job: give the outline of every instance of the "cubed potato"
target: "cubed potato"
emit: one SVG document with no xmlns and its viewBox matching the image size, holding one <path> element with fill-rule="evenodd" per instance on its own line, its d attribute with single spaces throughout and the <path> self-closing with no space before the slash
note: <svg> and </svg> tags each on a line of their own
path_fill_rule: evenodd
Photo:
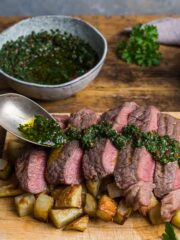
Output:
<svg viewBox="0 0 180 240">
<path fill-rule="evenodd" d="M 9 177 L 11 170 L 11 165 L 7 159 L 2 159 L 1 157 L 0 162 L 0 179 L 5 180 Z"/>
<path fill-rule="evenodd" d="M 29 193 L 26 193 L 15 197 L 15 204 L 18 215 L 21 217 L 29 215 L 32 213 L 33 213 L 34 204 L 35 202 L 35 198 L 33 194 Z"/>
<path fill-rule="evenodd" d="M 130 215 L 132 211 L 132 208 L 128 207 L 127 206 L 125 202 L 125 200 L 121 200 L 119 203 L 116 214 L 113 219 L 113 221 L 117 223 L 122 225 L 127 220 Z"/>
<path fill-rule="evenodd" d="M 15 163 L 16 158 L 17 159 L 21 152 L 24 146 L 24 142 L 21 141 L 17 139 L 12 140 L 8 141 L 6 152 L 7 157 L 8 159 L 11 163 Z"/>
<path fill-rule="evenodd" d="M 139 211 L 142 215 L 146 216 L 149 211 L 157 205 L 159 204 L 158 200 L 157 199 L 154 195 L 153 193 L 151 199 L 151 200 L 149 205 L 147 206 L 141 206 L 139 209 Z"/>
<path fill-rule="evenodd" d="M 112 199 L 106 195 L 103 195 L 99 200 L 96 214 L 98 218 L 99 218 L 105 221 L 111 221 L 115 215 L 117 210 L 117 203 Z"/>
<path fill-rule="evenodd" d="M 151 208 L 148 212 L 149 219 L 150 221 L 153 225 L 157 225 L 163 223 L 163 220 L 161 216 L 161 205 L 159 202 L 155 207 Z"/>
<path fill-rule="evenodd" d="M 99 181 L 95 181 L 87 180 L 86 182 L 86 186 L 89 193 L 90 193 L 95 197 L 97 197 L 101 182 Z"/>
<path fill-rule="evenodd" d="M 74 230 L 83 232 L 84 231 L 88 228 L 87 227 L 89 221 L 89 217 L 87 216 L 83 216 L 75 220 L 71 223 L 66 226 L 65 226 L 64 230 Z"/>
<path fill-rule="evenodd" d="M 54 200 L 52 197 L 47 195 L 48 194 L 42 193 L 40 194 L 39 194 L 35 202 L 34 207 L 34 217 L 37 219 L 41 221 L 47 221 L 48 219 L 48 215 L 50 210 L 53 206 Z"/>
<path fill-rule="evenodd" d="M 82 186 L 80 185 L 75 185 L 73 186 L 69 186 L 64 188 L 60 193 L 56 200 L 55 205 L 56 208 L 63 208 L 70 207 L 81 208 L 82 204 Z"/>
<path fill-rule="evenodd" d="M 25 192 L 16 185 L 18 184 L 11 184 L 10 182 L 10 184 L 3 186 L 0 187 L 0 197 L 7 197 L 16 196 L 21 194 Z"/>
<path fill-rule="evenodd" d="M 76 219 L 80 217 L 83 213 L 83 209 L 81 208 L 70 208 L 66 209 L 51 209 L 50 212 L 50 218 L 55 227 L 59 228 L 63 227 Z"/>
<path fill-rule="evenodd" d="M 60 187 L 56 188 L 51 191 L 51 196 L 54 198 L 55 202 L 59 197 L 61 193 L 65 188 L 63 185 L 62 187 Z"/>
<path fill-rule="evenodd" d="M 180 209 L 178 209 L 173 217 L 171 221 L 173 225 L 177 227 L 178 228 L 180 228 Z"/>
<path fill-rule="evenodd" d="M 84 207 L 86 203 L 86 197 L 87 189 L 85 185 L 86 184 L 81 184 L 82 188 L 82 207 Z"/>
<path fill-rule="evenodd" d="M 92 217 L 96 217 L 97 203 L 95 197 L 88 193 L 86 193 L 86 202 L 84 207 L 84 211 L 88 216 Z"/>
<path fill-rule="evenodd" d="M 114 177 L 112 176 L 108 176 L 104 178 L 101 180 L 101 182 L 99 192 L 102 194 L 106 194 L 107 190 L 108 183 L 109 184 L 114 182 Z"/>
<path fill-rule="evenodd" d="M 122 197 L 122 192 L 117 186 L 115 182 L 108 184 L 107 187 L 107 191 L 109 196 L 114 199 L 115 198 Z"/>
</svg>

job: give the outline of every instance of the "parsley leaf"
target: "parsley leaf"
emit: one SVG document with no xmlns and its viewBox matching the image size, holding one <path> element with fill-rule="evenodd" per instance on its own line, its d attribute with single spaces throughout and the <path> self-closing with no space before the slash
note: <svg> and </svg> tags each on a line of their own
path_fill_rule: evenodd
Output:
<svg viewBox="0 0 180 240">
<path fill-rule="evenodd" d="M 151 25 L 141 26 L 143 25 L 139 24 L 133 27 L 130 37 L 127 41 L 121 41 L 118 45 L 116 52 L 117 56 L 129 64 L 134 63 L 140 66 L 145 67 L 149 67 L 155 65 L 159 65 L 160 63 L 161 58 L 161 54 L 159 51 L 160 44 L 157 42 L 158 36 L 157 28 L 155 26 Z"/>
<path fill-rule="evenodd" d="M 178 239 L 172 226 L 170 223 L 166 223 L 165 230 L 165 232 L 162 237 L 162 240 L 178 240 Z"/>
</svg>

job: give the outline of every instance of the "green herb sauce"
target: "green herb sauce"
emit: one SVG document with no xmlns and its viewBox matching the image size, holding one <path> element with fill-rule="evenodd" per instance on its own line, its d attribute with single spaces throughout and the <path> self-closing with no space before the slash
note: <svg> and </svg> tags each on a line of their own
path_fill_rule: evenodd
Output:
<svg viewBox="0 0 180 240">
<path fill-rule="evenodd" d="M 42 84 L 58 84 L 67 82 L 73 79 L 82 75 L 94 67 L 97 63 L 99 59 L 97 53 L 93 50 L 89 44 L 82 40 L 78 37 L 67 33 L 62 33 L 58 30 L 52 30 L 49 32 L 45 31 L 38 33 L 33 32 L 29 35 L 20 37 L 15 41 L 9 41 L 3 45 L 0 51 L 0 68 L 5 72 L 12 76 L 27 82 L 30 82 Z"/>
<path fill-rule="evenodd" d="M 36 115 L 34 119 L 24 124 L 19 125 L 18 129 L 22 134 L 26 138 L 35 142 L 53 147 L 57 147 L 70 141 L 75 139 L 80 141 L 83 148 L 85 149 L 89 149 L 95 146 L 98 139 L 103 138 L 108 138 L 113 144 L 117 149 L 122 150 L 126 143 L 131 142 L 132 146 L 136 148 L 144 147 L 150 152 L 154 159 L 158 161 L 163 164 L 166 164 L 170 162 L 178 161 L 180 166 L 180 146 L 179 142 L 173 139 L 168 136 L 160 136 L 157 132 L 153 131 L 148 132 L 144 133 L 139 128 L 134 125 L 130 124 L 123 128 L 122 133 L 118 133 L 113 129 L 111 124 L 104 122 L 97 124 L 93 125 L 85 130 L 80 131 L 75 128 L 71 127 L 64 131 L 60 127 L 55 121 L 46 119 L 46 118 L 40 115 Z"/>
</svg>

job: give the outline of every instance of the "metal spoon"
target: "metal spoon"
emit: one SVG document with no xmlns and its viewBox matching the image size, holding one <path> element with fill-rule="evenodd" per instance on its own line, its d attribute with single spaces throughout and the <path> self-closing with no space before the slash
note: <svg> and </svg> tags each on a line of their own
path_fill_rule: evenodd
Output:
<svg viewBox="0 0 180 240">
<path fill-rule="evenodd" d="M 8 94 L 4 94 L 0 95 L 0 125 L 9 132 L 16 136 L 17 137 L 25 141 L 38 145 L 47 147 L 47 145 L 40 144 L 36 142 L 27 139 L 22 136 L 18 129 L 19 124 L 25 123 L 27 121 L 33 118 L 34 116 L 39 114 L 44 116 L 48 119 L 55 120 L 46 110 L 36 103 L 30 99 L 22 95 L 13 93 L 6 93 Z M 3 140 L 2 137 L 0 142 L 4 141 Z M 2 127 L 0 132 L 3 131 Z"/>
</svg>

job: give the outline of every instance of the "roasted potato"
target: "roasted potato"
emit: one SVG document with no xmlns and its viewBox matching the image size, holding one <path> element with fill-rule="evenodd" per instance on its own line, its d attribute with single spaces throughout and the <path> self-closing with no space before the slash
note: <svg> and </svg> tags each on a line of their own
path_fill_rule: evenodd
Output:
<svg viewBox="0 0 180 240">
<path fill-rule="evenodd" d="M 87 215 L 91 217 L 95 217 L 96 216 L 97 204 L 95 197 L 88 193 L 86 193 L 86 200 L 84 208 L 84 211 Z"/>
<path fill-rule="evenodd" d="M 15 203 L 16 209 L 18 213 L 19 216 L 21 217 L 26 216 L 32 213 L 33 211 L 35 200 L 35 198 L 33 194 L 29 193 L 26 193 L 19 196 L 16 196 L 15 199 Z"/>
<path fill-rule="evenodd" d="M 65 227 L 63 230 L 74 230 L 83 232 L 84 231 L 88 228 L 87 227 L 89 221 L 89 217 L 87 216 L 83 216 L 75 220 L 71 223 L 66 226 Z"/>
<path fill-rule="evenodd" d="M 114 183 L 114 177 L 112 176 L 108 176 L 104 178 L 101 180 L 101 182 L 99 191 L 101 194 L 105 194 L 106 191 L 107 193 L 107 188 L 108 184 L 112 183 L 113 181 Z"/>
<path fill-rule="evenodd" d="M 55 227 L 59 228 L 63 227 L 67 224 L 68 224 L 78 218 L 83 214 L 83 209 L 81 208 L 69 208 L 67 209 L 51 209 L 50 212 L 50 218 L 52 222 L 55 226 Z"/>
<path fill-rule="evenodd" d="M 120 201 L 118 206 L 116 214 L 113 219 L 113 221 L 117 223 L 123 225 L 121 224 L 125 224 L 124 223 L 130 215 L 132 211 L 132 208 L 127 207 L 126 203 L 125 203 L 124 199 Z"/>
<path fill-rule="evenodd" d="M 99 181 L 95 181 L 87 180 L 86 182 L 86 186 L 89 193 L 90 193 L 95 197 L 97 197 L 101 182 Z"/>
<path fill-rule="evenodd" d="M 96 214 L 99 218 L 105 221 L 111 221 L 115 215 L 117 210 L 117 203 L 112 199 L 106 195 L 103 195 L 99 200 Z"/>
<path fill-rule="evenodd" d="M 10 182 L 10 184 L 3 186 L 0 187 L 0 197 L 5 197 L 16 196 L 21 194 L 25 192 L 16 185 L 18 184 L 11 184 Z"/>
<path fill-rule="evenodd" d="M 163 221 L 161 215 L 161 205 L 158 201 L 158 203 L 155 207 L 151 208 L 148 212 L 149 219 L 150 221 L 153 225 L 157 225 L 163 223 Z"/>
<path fill-rule="evenodd" d="M 55 207 L 58 208 L 63 208 L 70 207 L 81 208 L 82 204 L 82 186 L 80 185 L 75 185 L 73 186 L 69 186 L 64 188 L 60 193 L 55 202 Z"/>
<path fill-rule="evenodd" d="M 50 196 L 46 195 L 48 194 L 42 193 L 40 194 L 39 194 L 35 202 L 34 207 L 34 217 L 39 220 L 42 221 L 46 221 L 48 220 L 48 216 L 49 212 L 53 205 L 54 201 L 54 199 Z"/>
<path fill-rule="evenodd" d="M 11 170 L 11 165 L 7 159 L 2 159 L 1 157 L 0 162 L 0 179 L 4 180 L 8 178 L 10 174 Z"/>
<path fill-rule="evenodd" d="M 157 205 L 159 204 L 159 203 L 155 196 L 154 195 L 153 193 L 151 199 L 151 200 L 149 205 L 147 206 L 142 206 L 139 208 L 139 212 L 143 215 L 146 216 L 149 211 Z"/>
<path fill-rule="evenodd" d="M 180 228 L 180 209 L 178 209 L 173 217 L 171 221 L 173 225 L 174 225 L 178 228 Z"/>
<path fill-rule="evenodd" d="M 63 187 L 59 187 L 54 189 L 51 191 L 51 196 L 54 198 L 55 202 L 59 197 L 61 193 L 65 188 L 64 185 Z"/>
<path fill-rule="evenodd" d="M 8 159 L 11 163 L 15 163 L 15 161 L 18 157 L 22 150 L 25 144 L 23 144 L 25 143 L 17 139 L 13 139 L 15 140 L 8 141 L 6 153 Z"/>
<path fill-rule="evenodd" d="M 115 182 L 111 183 L 107 185 L 107 191 L 109 196 L 114 199 L 115 198 L 121 197 L 122 196 L 122 192 L 117 186 Z"/>
<path fill-rule="evenodd" d="M 85 185 L 86 184 L 81 184 L 82 188 L 82 207 L 84 207 L 86 203 L 86 197 L 87 189 Z"/>
</svg>

